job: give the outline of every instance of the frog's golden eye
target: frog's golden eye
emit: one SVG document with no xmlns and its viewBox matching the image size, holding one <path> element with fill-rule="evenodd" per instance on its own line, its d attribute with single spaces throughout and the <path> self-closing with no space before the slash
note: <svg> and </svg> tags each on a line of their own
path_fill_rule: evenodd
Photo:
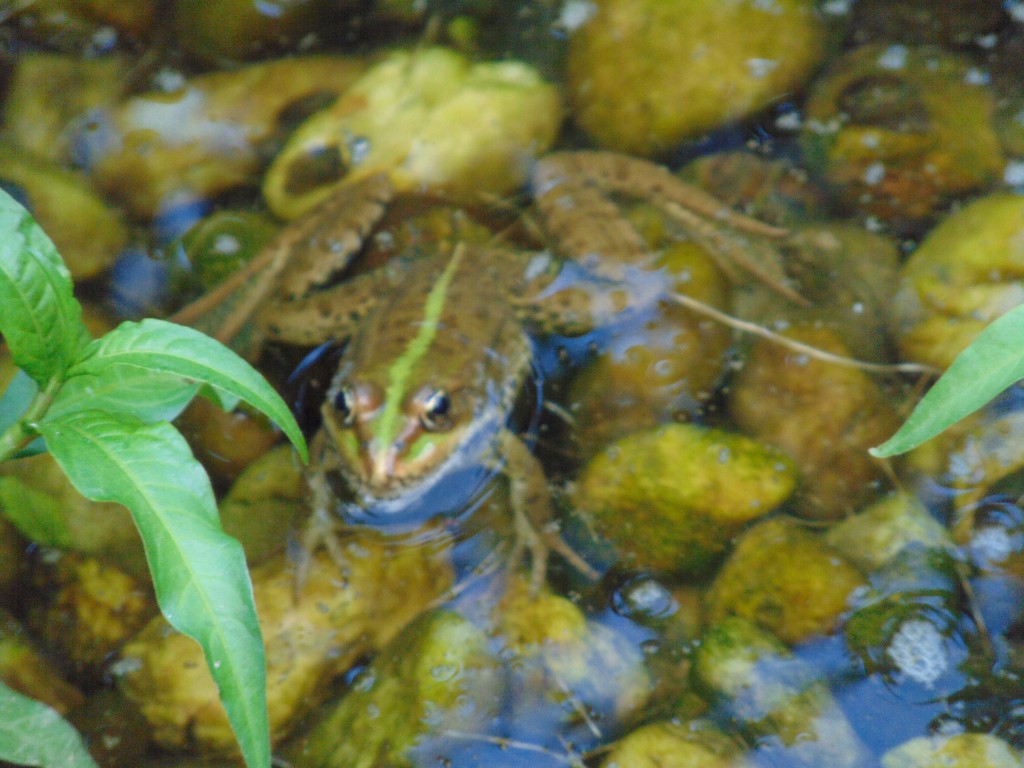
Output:
<svg viewBox="0 0 1024 768">
<path fill-rule="evenodd" d="M 355 415 L 355 401 L 352 393 L 347 387 L 341 387 L 334 395 L 332 399 L 332 404 L 340 419 L 340 423 L 344 426 L 350 426 L 354 423 Z"/>
<path fill-rule="evenodd" d="M 447 430 L 451 427 L 451 399 L 446 390 L 438 389 L 430 393 L 423 399 L 420 414 L 420 421 L 425 430 L 435 432 Z"/>
</svg>

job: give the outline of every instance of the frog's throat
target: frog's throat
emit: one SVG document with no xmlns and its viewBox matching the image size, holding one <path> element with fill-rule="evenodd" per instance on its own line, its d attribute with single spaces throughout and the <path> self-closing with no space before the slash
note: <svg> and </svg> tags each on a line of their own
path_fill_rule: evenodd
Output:
<svg viewBox="0 0 1024 768">
<path fill-rule="evenodd" d="M 465 246 L 461 244 L 455 248 L 446 267 L 432 287 L 424 304 L 424 313 L 416 334 L 402 354 L 393 362 L 388 371 L 388 379 L 385 391 L 384 406 L 380 415 L 375 421 L 372 432 L 372 436 L 377 446 L 391 446 L 401 431 L 403 419 L 402 407 L 409 390 L 411 378 L 416 366 L 428 352 L 437 334 L 439 320 L 444 309 L 448 288 L 464 256 Z"/>
</svg>

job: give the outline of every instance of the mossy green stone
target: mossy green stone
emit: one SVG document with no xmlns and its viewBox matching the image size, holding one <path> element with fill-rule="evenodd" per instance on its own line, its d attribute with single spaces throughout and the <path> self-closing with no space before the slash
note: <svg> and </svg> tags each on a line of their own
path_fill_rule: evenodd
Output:
<svg viewBox="0 0 1024 768">
<path fill-rule="evenodd" d="M 747 523 L 777 508 L 792 493 L 797 477 L 792 463 L 783 453 L 738 434 L 686 424 L 671 424 L 627 436 L 611 445 L 588 464 L 576 484 L 575 501 L 595 532 L 611 544 L 621 559 L 634 566 L 691 574 L 705 573 L 725 550 L 733 536 Z"/>
</svg>

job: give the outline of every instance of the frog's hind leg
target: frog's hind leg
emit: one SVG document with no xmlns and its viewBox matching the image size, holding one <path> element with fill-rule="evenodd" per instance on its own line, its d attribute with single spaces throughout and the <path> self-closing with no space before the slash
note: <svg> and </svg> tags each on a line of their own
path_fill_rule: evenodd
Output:
<svg viewBox="0 0 1024 768">
<path fill-rule="evenodd" d="M 502 470 L 509 478 L 515 528 L 515 540 L 510 556 L 510 565 L 516 566 L 525 550 L 529 551 L 531 560 L 530 591 L 536 595 L 545 583 L 548 553 L 553 550 L 564 558 L 577 570 L 592 581 L 600 576 L 560 535 L 554 516 L 547 479 L 538 460 L 518 437 L 508 430 L 503 429 L 498 448 L 504 461 Z"/>
</svg>

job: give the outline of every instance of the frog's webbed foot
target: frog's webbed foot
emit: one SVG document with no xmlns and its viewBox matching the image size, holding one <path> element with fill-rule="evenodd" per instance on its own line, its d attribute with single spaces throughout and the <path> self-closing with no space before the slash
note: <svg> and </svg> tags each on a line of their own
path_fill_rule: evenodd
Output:
<svg viewBox="0 0 1024 768">
<path fill-rule="evenodd" d="M 502 470 L 509 478 L 515 530 L 515 538 L 509 557 L 509 567 L 517 567 L 525 551 L 529 551 L 531 563 L 530 592 L 536 596 L 543 586 L 546 578 L 548 555 L 553 551 L 565 558 L 575 569 L 593 581 L 600 576 L 561 536 L 554 518 L 547 480 L 538 461 L 519 438 L 506 429 L 502 434 L 499 449 L 505 462 Z"/>
<path fill-rule="evenodd" d="M 347 559 L 340 543 L 343 526 L 332 512 L 332 503 L 326 483 L 320 475 L 315 473 L 310 479 L 310 488 L 312 500 L 312 513 L 297 537 L 291 537 L 289 541 L 288 554 L 294 569 L 293 591 L 295 600 L 299 599 L 307 581 L 314 556 L 321 546 L 327 549 L 328 553 L 340 572 L 344 573 L 347 566 Z"/>
</svg>

